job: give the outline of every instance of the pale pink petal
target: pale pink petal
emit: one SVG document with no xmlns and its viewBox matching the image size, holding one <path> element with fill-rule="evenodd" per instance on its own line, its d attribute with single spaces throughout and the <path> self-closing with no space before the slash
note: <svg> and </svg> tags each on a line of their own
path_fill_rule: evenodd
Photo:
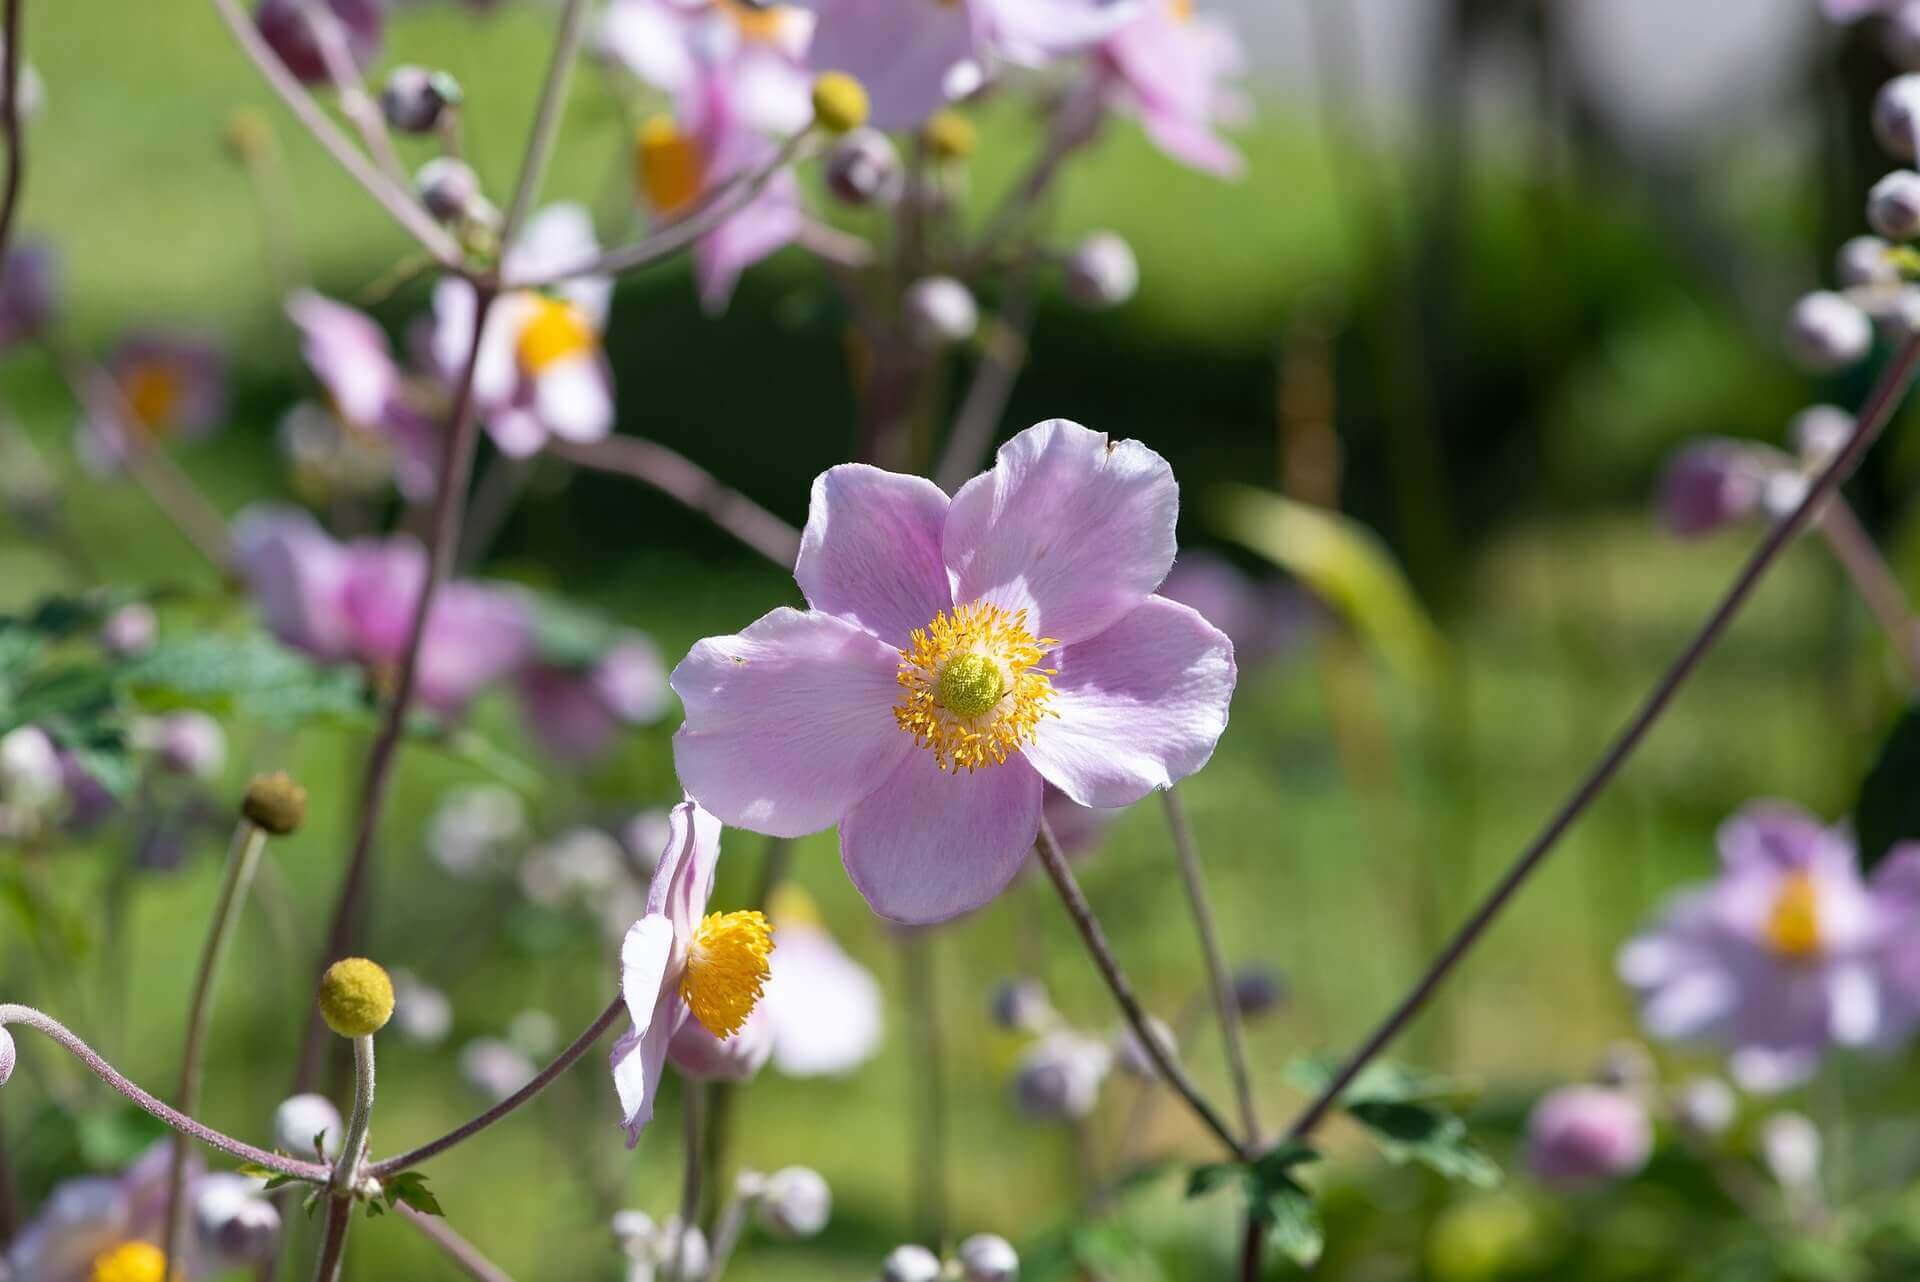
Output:
<svg viewBox="0 0 1920 1282">
<path fill-rule="evenodd" d="M 342 597 L 357 657 L 370 662 L 390 662 L 400 658 L 409 639 L 413 614 L 427 569 L 425 549 L 409 535 L 385 539 L 359 539 L 346 547 L 347 562 Z"/>
<path fill-rule="evenodd" d="M 422 642 L 417 671 L 418 696 L 424 708 L 444 716 L 456 715 L 485 687 L 503 678 L 522 661 L 532 645 L 531 624 L 525 604 L 516 592 L 479 583 L 457 582 L 444 585 L 437 594 Z"/>
<path fill-rule="evenodd" d="M 946 103 L 945 81 L 955 65 L 974 58 L 974 36 L 961 4 L 905 3 L 900 0 L 815 0 L 811 7 L 820 15 L 809 57 L 812 65 L 822 71 L 845 71 L 859 78 L 870 94 L 872 124 L 883 131 L 916 127 Z"/>
<path fill-rule="evenodd" d="M 1163 457 L 1136 441 L 1118 441 L 1066 420 L 1048 420 L 1021 433 L 1000 449 L 994 468 L 966 483 L 954 498 L 943 537 L 955 603 L 986 600 L 1011 610 L 1026 609 L 1031 633 L 1068 644 L 1095 635 L 1140 604 L 1166 576 L 1174 560 L 1179 490 Z"/>
<path fill-rule="evenodd" d="M 686 1011 L 678 991 L 679 977 L 673 927 L 663 915 L 648 915 L 631 927 L 622 945 L 622 992 L 634 1028 L 612 1047 L 611 1066 L 630 1148 L 635 1145 L 653 1115 L 654 1103 L 671 1039 Z"/>
<path fill-rule="evenodd" d="M 604 438 L 613 427 L 614 409 L 608 371 L 596 352 L 561 361 L 544 370 L 533 382 L 536 413 L 553 435 L 572 441 L 591 441 Z"/>
<path fill-rule="evenodd" d="M 848 875 L 876 913 L 906 924 L 927 924 L 945 920 L 983 905 L 998 895 L 1023 866 L 1038 833 L 1043 787 L 1039 774 L 1020 756 L 973 772 L 941 770 L 932 751 L 918 748 L 901 761 L 872 794 L 852 808 L 840 825 L 842 856 Z"/>
<path fill-rule="evenodd" d="M 756 1006 L 738 1032 L 724 1039 L 717 1037 L 695 1019 L 689 1018 L 682 1021 L 669 1047 L 669 1060 L 681 1073 L 696 1080 L 739 1082 L 750 1080 L 766 1064 L 774 1049 L 772 1030 L 764 1001 Z"/>
<path fill-rule="evenodd" d="M 343 600 L 348 558 L 343 550 L 304 510 L 267 505 L 247 509 L 236 519 L 233 529 L 233 567 L 246 582 L 270 631 L 284 643 L 321 659 L 338 660 L 351 655 L 351 634 Z"/>
<path fill-rule="evenodd" d="M 1103 633 L 1053 653 L 1054 717 L 1043 718 L 1025 755 L 1046 779 L 1079 804 L 1094 807 L 1122 807 L 1194 773 L 1206 763 L 1225 728 L 1237 674 L 1230 641 L 1189 607 L 1153 596 Z"/>
<path fill-rule="evenodd" d="M 832 826 L 915 748 L 912 739 L 897 726 L 892 710 L 898 695 L 899 653 L 863 630 L 837 617 L 782 608 L 763 617 L 742 633 L 698 642 L 669 678 L 685 707 L 687 720 L 674 739 L 677 774 L 689 794 L 729 825 L 777 835 L 800 836 Z"/>
<path fill-rule="evenodd" d="M 789 1076 L 843 1075 L 859 1067 L 878 1052 L 884 1025 L 884 998 L 878 982 L 869 971 L 845 953 L 826 931 L 809 923 L 784 921 L 776 916 L 771 972 L 759 1010 L 765 1010 L 772 1025 L 772 1051 L 776 1069 Z"/>
<path fill-rule="evenodd" d="M 667 815 L 668 833 L 649 888 L 647 913 L 665 915 L 682 939 L 690 936 L 695 925 L 707 910 L 720 848 L 722 821 L 691 800 L 675 805 Z"/>
<path fill-rule="evenodd" d="M 937 486 L 922 478 L 893 473 L 863 464 L 846 464 L 825 471 L 814 482 L 809 514 L 794 574 L 812 608 L 848 619 L 895 647 L 906 647 L 913 629 L 926 627 L 937 613 L 951 608 L 941 539 L 950 500 Z"/>
</svg>

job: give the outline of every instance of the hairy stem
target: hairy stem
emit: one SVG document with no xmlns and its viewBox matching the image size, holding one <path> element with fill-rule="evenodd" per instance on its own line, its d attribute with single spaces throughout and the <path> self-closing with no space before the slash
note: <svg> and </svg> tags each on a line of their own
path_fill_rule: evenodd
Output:
<svg viewBox="0 0 1920 1282">
<path fill-rule="evenodd" d="M 349 1195 L 358 1184 L 365 1164 L 376 1092 L 376 1061 L 374 1039 L 370 1034 L 353 1038 L 355 1070 L 355 1094 L 340 1155 L 334 1167 L 332 1183 L 337 1196 Z"/>
<path fill-rule="evenodd" d="M 549 443 L 547 452 L 575 465 L 627 476 L 661 491 L 709 520 L 782 568 L 792 569 L 800 547 L 800 532 L 765 508 L 719 481 L 716 477 L 682 455 L 655 442 L 632 436 L 611 436 L 595 443 L 580 443 L 555 440 Z"/>
<path fill-rule="evenodd" d="M 348 1198 L 328 1198 L 324 1233 L 314 1276 L 316 1282 L 338 1282 L 342 1267 L 353 1205 Z"/>
<path fill-rule="evenodd" d="M 1154 1035 L 1133 989 L 1115 957 L 1096 916 L 1073 875 L 1048 823 L 1042 818 L 1035 850 L 1080 934 L 1095 965 L 1143 1049 L 1168 1085 L 1182 1098 L 1195 1115 L 1236 1158 L 1250 1155 L 1248 1150 L 1174 1060 L 1160 1037 Z"/>
<path fill-rule="evenodd" d="M 1856 468 L 1882 432 L 1906 392 L 1920 358 L 1920 338 L 1903 344 L 1889 361 L 1859 414 L 1852 437 L 1810 485 L 1798 507 L 1769 531 L 1717 605 L 1603 755 L 1410 990 L 1288 1127 L 1288 1140 L 1302 1139 L 1323 1121 L 1355 1077 L 1405 1029 L 1583 813 L 1605 789 L 1731 623 L 1770 568 L 1827 499 Z"/>
</svg>

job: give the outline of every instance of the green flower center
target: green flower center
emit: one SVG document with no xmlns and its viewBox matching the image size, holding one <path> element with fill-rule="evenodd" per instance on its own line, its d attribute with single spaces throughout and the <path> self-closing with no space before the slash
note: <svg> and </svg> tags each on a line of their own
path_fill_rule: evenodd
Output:
<svg viewBox="0 0 1920 1282">
<path fill-rule="evenodd" d="M 1004 675 L 999 664 L 989 656 L 978 652 L 968 652 L 953 657 L 942 669 L 936 684 L 936 701 L 944 708 L 961 717 L 976 717 L 993 708 L 1003 696 L 1006 688 Z"/>
</svg>

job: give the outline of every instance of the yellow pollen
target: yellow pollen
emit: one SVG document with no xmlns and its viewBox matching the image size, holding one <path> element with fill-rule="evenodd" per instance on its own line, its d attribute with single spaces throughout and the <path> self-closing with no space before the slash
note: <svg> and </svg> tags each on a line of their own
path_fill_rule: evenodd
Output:
<svg viewBox="0 0 1920 1282">
<path fill-rule="evenodd" d="M 1792 960 L 1803 960 L 1818 954 L 1822 946 L 1819 919 L 1819 896 L 1812 879 L 1807 873 L 1796 873 L 1789 877 L 1779 892 L 1766 924 L 1766 942 L 1777 954 Z"/>
<path fill-rule="evenodd" d="M 101 1255 L 94 1260 L 87 1282 L 166 1282 L 166 1260 L 161 1248 L 145 1242 L 128 1242 Z"/>
<path fill-rule="evenodd" d="M 1183 21 L 1190 20 L 1194 13 L 1194 0 L 1169 0 L 1169 7 L 1171 14 L 1176 20 Z"/>
<path fill-rule="evenodd" d="M 760 998 L 770 971 L 773 929 L 765 916 L 756 910 L 709 914 L 697 927 L 689 947 L 681 994 L 696 1019 L 714 1036 L 725 1039 L 739 1032 Z"/>
<path fill-rule="evenodd" d="M 1056 641 L 1050 638 L 1035 639 L 1027 629 L 1025 610 L 1013 613 L 981 601 L 937 614 L 927 628 L 914 630 L 909 647 L 903 650 L 897 680 L 904 692 L 894 711 L 898 725 L 935 754 L 942 770 L 969 770 L 1000 764 L 1033 740 L 1040 718 L 1056 714 L 1048 705 L 1053 693 L 1049 679 L 1055 671 L 1036 667 Z"/>
<path fill-rule="evenodd" d="M 793 19 L 795 11 L 792 7 L 784 5 L 755 6 L 739 0 L 717 0 L 717 8 L 729 18 L 742 38 L 752 41 L 773 43 L 781 37 L 783 30 Z"/>
<path fill-rule="evenodd" d="M 655 116 L 646 121 L 638 131 L 635 156 L 636 180 L 648 203 L 662 215 L 676 215 L 691 206 L 699 196 L 703 187 L 705 165 L 697 141 L 685 132 L 668 116 Z"/>
<path fill-rule="evenodd" d="M 596 341 L 592 325 L 582 310 L 570 302 L 545 296 L 534 296 L 533 311 L 521 328 L 516 344 L 516 355 L 522 369 L 530 376 L 536 376 L 559 362 L 592 351 Z"/>
<path fill-rule="evenodd" d="M 157 438 L 164 435 L 174 422 L 185 392 L 181 371 L 162 361 L 142 361 L 131 366 L 122 378 L 122 391 L 136 426 L 150 437 Z"/>
</svg>

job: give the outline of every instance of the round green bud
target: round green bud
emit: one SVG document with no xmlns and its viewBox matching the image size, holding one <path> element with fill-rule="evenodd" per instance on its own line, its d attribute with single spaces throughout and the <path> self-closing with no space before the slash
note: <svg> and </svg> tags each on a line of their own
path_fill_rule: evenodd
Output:
<svg viewBox="0 0 1920 1282">
<path fill-rule="evenodd" d="M 285 836 L 297 830 L 305 821 L 309 794 L 284 771 L 255 777 L 248 787 L 242 807 L 243 816 L 258 827 L 275 836 Z"/>
<path fill-rule="evenodd" d="M 812 96 L 816 122 L 822 129 L 835 134 L 841 134 L 860 127 L 867 121 L 870 107 L 867 91 L 856 78 L 844 72 L 829 71 L 821 74 L 813 81 Z"/>
<path fill-rule="evenodd" d="M 347 958 L 332 964 L 322 978 L 319 995 L 319 1007 L 325 1022 L 338 1035 L 350 1038 L 371 1036 L 385 1026 L 391 1017 L 395 1006 L 394 988 L 387 972 L 375 962 L 364 958 Z"/>
<path fill-rule="evenodd" d="M 977 129 L 966 117 L 953 110 L 941 110 L 928 119 L 923 130 L 923 138 L 931 153 L 941 159 L 962 160 L 971 156 L 977 147 Z"/>
</svg>

